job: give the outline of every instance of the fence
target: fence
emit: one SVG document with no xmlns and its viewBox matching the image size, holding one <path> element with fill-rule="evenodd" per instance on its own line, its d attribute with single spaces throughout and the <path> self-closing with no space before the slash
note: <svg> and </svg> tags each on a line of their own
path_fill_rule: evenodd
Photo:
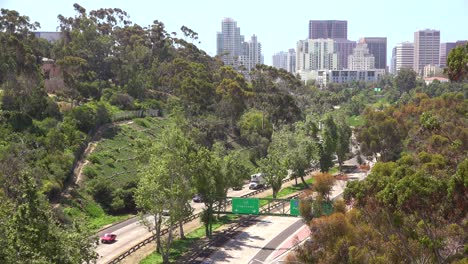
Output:
<svg viewBox="0 0 468 264">
<path fill-rule="evenodd" d="M 156 117 L 161 116 L 161 112 L 159 110 L 155 109 L 149 109 L 145 110 L 142 110 L 126 111 L 113 114 L 111 118 L 112 122 L 127 120 L 135 118 L 140 118 L 149 116 L 150 117 Z"/>
</svg>

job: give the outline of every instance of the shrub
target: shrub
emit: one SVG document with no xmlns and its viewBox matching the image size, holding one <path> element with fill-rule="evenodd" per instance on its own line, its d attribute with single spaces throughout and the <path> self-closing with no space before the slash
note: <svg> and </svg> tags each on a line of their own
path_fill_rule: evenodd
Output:
<svg viewBox="0 0 468 264">
<path fill-rule="evenodd" d="M 87 159 L 94 164 L 101 164 L 99 155 L 97 154 L 91 154 Z"/>
<path fill-rule="evenodd" d="M 97 173 L 95 168 L 91 166 L 86 166 L 83 170 L 83 174 L 90 179 L 92 179 L 96 177 L 97 175 Z"/>
</svg>

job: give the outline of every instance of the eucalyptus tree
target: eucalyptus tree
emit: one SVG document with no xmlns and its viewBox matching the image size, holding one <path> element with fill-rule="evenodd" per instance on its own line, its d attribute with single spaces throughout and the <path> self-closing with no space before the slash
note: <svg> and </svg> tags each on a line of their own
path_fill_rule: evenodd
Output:
<svg viewBox="0 0 468 264">
<path fill-rule="evenodd" d="M 194 143 L 184 135 L 183 131 L 173 123 L 163 129 L 160 139 L 155 143 L 150 151 L 150 155 L 149 164 L 144 168 L 140 174 L 140 181 L 135 192 L 135 200 L 138 208 L 140 208 L 143 216 L 142 220 L 148 228 L 154 232 L 156 236 L 156 251 L 162 255 L 164 263 L 168 263 L 170 250 L 174 239 L 174 235 L 173 231 L 178 223 L 182 222 L 192 212 L 189 202 L 192 193 L 191 176 L 193 161 L 193 156 L 196 150 Z M 168 230 L 165 236 L 161 235 L 161 229 L 163 224 L 167 226 Z M 168 210 L 169 216 L 163 218 L 163 211 Z M 155 218 L 148 222 L 147 214 Z"/>
<path fill-rule="evenodd" d="M 273 198 L 276 198 L 279 191 L 280 191 L 282 185 L 282 181 L 287 177 L 288 156 L 283 154 L 288 150 L 289 146 L 289 142 L 291 139 L 291 132 L 285 127 L 280 130 L 273 133 L 272 137 L 272 141 L 268 149 L 268 153 L 266 157 L 259 160 L 259 166 L 261 170 L 265 175 L 266 184 L 272 187 L 273 194 Z"/>
</svg>

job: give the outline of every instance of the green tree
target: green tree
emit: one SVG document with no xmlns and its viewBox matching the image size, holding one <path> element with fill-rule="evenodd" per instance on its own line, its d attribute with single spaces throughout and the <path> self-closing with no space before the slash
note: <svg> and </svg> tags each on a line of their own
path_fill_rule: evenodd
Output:
<svg viewBox="0 0 468 264">
<path fill-rule="evenodd" d="M 416 87 L 416 81 L 417 73 L 415 72 L 411 69 L 403 68 L 398 73 L 394 80 L 396 88 L 400 91 L 400 95 L 404 93 L 404 92 L 408 92 Z"/>
<path fill-rule="evenodd" d="M 351 137 L 352 133 L 351 129 L 346 123 L 343 118 L 338 124 L 337 126 L 338 132 L 336 151 L 337 159 L 338 157 L 338 162 L 340 167 L 340 171 L 342 171 L 342 166 L 347 154 L 349 153 L 350 149 L 349 149 L 351 141 Z"/>
<path fill-rule="evenodd" d="M 66 225 L 60 224 L 50 209 L 43 195 L 39 193 L 37 182 L 33 177 L 35 169 L 30 168 L 25 159 L 32 154 L 24 148 L 21 153 L 12 148 L 7 156 L 3 157 L 0 162 L 0 182 L 2 182 L 2 189 L 0 193 L 3 202 L 0 208 L 0 220 L 3 225 L 0 229 L 3 245 L 0 255 L 0 260 L 5 263 L 92 263 L 97 257 L 94 251 L 94 245 L 95 239 L 90 239 L 91 233 L 78 224 Z"/>
<path fill-rule="evenodd" d="M 182 222 L 191 212 L 191 208 L 188 203 L 191 197 L 191 166 L 193 166 L 192 157 L 194 150 L 194 143 L 187 139 L 181 130 L 173 125 L 165 128 L 160 139 L 152 148 L 149 164 L 141 171 L 140 180 L 137 190 L 135 192 L 135 200 L 138 207 L 142 210 L 143 216 L 143 220 L 150 230 L 154 230 L 156 237 L 156 251 L 162 255 L 164 263 L 169 263 L 169 255 L 174 237 L 173 230 L 177 223 Z M 161 228 L 162 224 L 166 225 L 169 231 L 164 237 L 161 234 Z M 162 214 L 164 210 L 169 210 L 169 218 L 164 218 Z M 153 217 L 153 222 L 145 221 L 147 213 Z"/>
<path fill-rule="evenodd" d="M 447 58 L 447 67 L 444 71 L 452 82 L 462 82 L 468 79 L 468 43 L 464 46 L 459 46 L 451 50 Z"/>
<path fill-rule="evenodd" d="M 287 129 L 283 129 L 279 131 L 274 133 L 273 132 L 272 141 L 268 149 L 268 153 L 266 157 L 258 161 L 261 172 L 265 173 L 265 180 L 267 185 L 271 186 L 273 193 L 272 195 L 275 199 L 281 188 L 283 179 L 287 178 L 287 159 L 284 154 L 284 150 L 288 147 L 288 133 Z"/>
<path fill-rule="evenodd" d="M 323 121 L 322 138 L 322 142 L 319 151 L 320 158 L 319 159 L 320 165 L 320 169 L 322 172 L 326 172 L 333 167 L 332 157 L 334 153 L 336 153 L 337 144 L 338 136 L 338 130 L 335 121 L 331 115 L 327 115 Z"/>
</svg>

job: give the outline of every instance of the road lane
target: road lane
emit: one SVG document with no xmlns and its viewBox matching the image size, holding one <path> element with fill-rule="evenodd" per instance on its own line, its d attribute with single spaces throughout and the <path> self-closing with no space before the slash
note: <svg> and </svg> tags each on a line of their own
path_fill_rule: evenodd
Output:
<svg viewBox="0 0 468 264">
<path fill-rule="evenodd" d="M 96 252 L 99 256 L 97 262 L 99 264 L 109 262 L 130 248 L 144 239 L 152 235 L 152 233 L 148 231 L 147 227 L 143 225 L 138 217 L 134 217 L 123 222 L 102 230 L 98 234 L 100 238 L 105 233 L 115 233 L 117 236 L 117 240 L 111 244 L 99 244 L 96 249 Z M 239 197 L 253 191 L 248 189 L 248 184 L 245 184 L 241 190 L 230 190 L 227 195 L 230 197 Z M 194 210 L 194 215 L 200 212 L 205 208 L 204 203 L 197 203 L 193 202 L 189 202 Z M 148 219 L 152 220 L 153 218 Z"/>
</svg>

